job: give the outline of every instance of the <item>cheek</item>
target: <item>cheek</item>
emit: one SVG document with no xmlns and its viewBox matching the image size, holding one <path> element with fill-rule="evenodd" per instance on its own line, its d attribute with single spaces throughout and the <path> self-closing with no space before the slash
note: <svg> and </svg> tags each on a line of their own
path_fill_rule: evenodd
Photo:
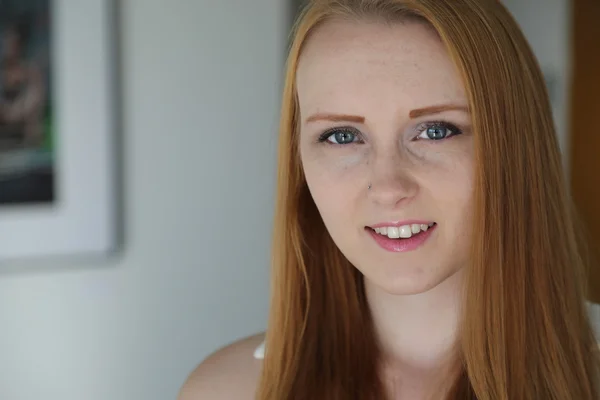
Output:
<svg viewBox="0 0 600 400">
<path fill-rule="evenodd" d="M 354 212 L 355 200 L 359 194 L 361 178 L 365 171 L 368 164 L 366 156 L 362 151 L 348 151 L 341 149 L 302 149 L 301 156 L 302 168 L 312 197 L 326 225 L 333 229 L 332 224 L 343 219 L 347 219 L 348 214 Z"/>
<path fill-rule="evenodd" d="M 324 172 L 326 172 L 333 176 L 345 174 L 350 170 L 355 170 L 367 164 L 368 156 L 366 149 L 359 146 L 351 145 L 344 147 L 338 147 L 324 143 L 306 143 L 306 141 L 300 146 L 302 164 L 305 169 L 309 169 L 317 168 Z"/>
<path fill-rule="evenodd" d="M 334 236 L 339 232 L 344 232 L 345 223 L 352 220 L 351 216 L 355 210 L 354 205 L 355 203 L 351 194 L 353 182 L 349 180 L 332 180 L 328 174 L 320 173 L 313 174 L 307 173 L 306 178 L 308 186 L 311 196 L 324 223 L 330 233 Z"/>
<path fill-rule="evenodd" d="M 413 161 L 415 165 L 419 165 L 431 169 L 436 169 L 440 171 L 450 172 L 460 168 L 459 164 L 467 158 L 471 156 L 462 149 L 458 149 L 445 143 L 434 144 L 428 143 L 415 143 L 415 144 L 405 146 L 406 152 L 409 158 Z"/>
<path fill-rule="evenodd" d="M 468 251 L 472 238 L 473 196 L 473 187 L 472 170 L 469 166 L 469 163 L 462 163 L 453 169 L 448 171 L 447 178 L 440 182 L 439 189 L 436 199 L 440 209 L 441 222 L 444 224 L 443 231 L 446 238 L 446 243 L 452 243 L 456 257 L 462 259 L 468 256 Z"/>
<path fill-rule="evenodd" d="M 302 165 L 309 187 L 319 190 L 320 186 L 348 186 L 351 182 L 355 181 L 365 172 L 368 165 L 368 155 L 367 150 L 358 146 L 350 145 L 346 147 L 338 147 L 322 143 L 306 143 L 306 141 L 300 145 L 300 154 Z"/>
<path fill-rule="evenodd" d="M 412 159 L 427 173 L 430 178 L 438 181 L 437 185 L 452 192 L 459 192 L 472 191 L 474 174 L 474 150 L 472 140 L 468 137 L 459 137 L 448 141 L 419 145 L 407 148 Z"/>
<path fill-rule="evenodd" d="M 471 212 L 473 199 L 474 177 L 474 166 L 471 155 L 465 152 L 454 154 L 440 154 L 428 156 L 427 163 L 423 163 L 424 169 L 424 174 L 427 185 L 435 203 L 440 210 L 441 214 L 451 219 L 462 219 L 468 216 Z"/>
</svg>

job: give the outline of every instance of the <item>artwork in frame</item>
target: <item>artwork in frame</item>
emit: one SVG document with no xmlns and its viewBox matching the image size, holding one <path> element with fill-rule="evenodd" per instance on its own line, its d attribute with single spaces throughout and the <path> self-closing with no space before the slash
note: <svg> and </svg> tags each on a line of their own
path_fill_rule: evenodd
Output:
<svg viewBox="0 0 600 400">
<path fill-rule="evenodd" d="M 116 50 L 114 0 L 0 0 L 0 262 L 40 259 L 58 256 L 108 254 L 116 250 L 118 240 L 117 191 L 118 153 L 116 135 Z"/>
</svg>

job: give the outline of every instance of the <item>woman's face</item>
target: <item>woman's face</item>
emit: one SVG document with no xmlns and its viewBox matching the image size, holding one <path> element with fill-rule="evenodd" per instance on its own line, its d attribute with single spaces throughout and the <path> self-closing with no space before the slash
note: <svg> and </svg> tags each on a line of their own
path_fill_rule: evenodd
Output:
<svg viewBox="0 0 600 400">
<path fill-rule="evenodd" d="M 298 66 L 297 82 L 301 119 L 300 156 L 309 189 L 331 237 L 350 262 L 364 274 L 367 282 L 393 294 L 414 294 L 428 291 L 459 271 L 469 260 L 474 161 L 473 139 L 466 95 L 459 76 L 445 49 L 433 30 L 420 23 L 393 24 L 334 21 L 320 27 L 306 44 Z"/>
</svg>

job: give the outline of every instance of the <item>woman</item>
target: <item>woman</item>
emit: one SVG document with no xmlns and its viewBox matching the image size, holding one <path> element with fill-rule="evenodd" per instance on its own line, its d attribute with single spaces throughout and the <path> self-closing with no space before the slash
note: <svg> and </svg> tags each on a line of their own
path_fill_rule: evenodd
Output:
<svg viewBox="0 0 600 400">
<path fill-rule="evenodd" d="M 308 5 L 297 25 L 287 68 L 280 136 L 277 209 L 275 218 L 272 310 L 267 333 L 264 363 L 250 356 L 263 337 L 253 337 L 216 352 L 196 370 L 182 390 L 181 398 L 240 399 L 532 399 L 589 400 L 598 398 L 598 362 L 594 336 L 586 312 L 583 273 L 586 267 L 564 182 L 559 151 L 543 77 L 528 44 L 507 11 L 495 0 L 314 0 Z"/>
</svg>

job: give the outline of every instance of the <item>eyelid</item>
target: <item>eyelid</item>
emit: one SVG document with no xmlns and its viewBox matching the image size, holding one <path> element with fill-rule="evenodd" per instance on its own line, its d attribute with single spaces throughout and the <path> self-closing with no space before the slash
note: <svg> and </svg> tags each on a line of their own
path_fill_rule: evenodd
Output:
<svg viewBox="0 0 600 400">
<path fill-rule="evenodd" d="M 429 140 L 427 139 L 419 139 L 418 137 L 423 131 L 432 127 L 439 126 L 446 128 L 454 132 L 447 138 L 452 137 L 464 133 L 465 130 L 463 129 L 457 124 L 442 120 L 436 120 L 434 121 L 428 121 L 418 124 L 415 128 L 415 134 L 418 135 L 412 139 L 415 140 Z"/>
<path fill-rule="evenodd" d="M 449 138 L 461 134 L 465 132 L 466 128 L 461 127 L 461 124 L 454 123 L 444 120 L 432 120 L 428 121 L 424 121 L 419 123 L 412 129 L 415 135 L 412 140 L 428 140 L 426 139 L 418 139 L 418 135 L 422 133 L 422 131 L 431 127 L 440 126 L 447 128 L 454 132 Z M 329 137 L 330 137 L 337 132 L 348 132 L 356 135 L 358 139 L 358 143 L 365 141 L 365 136 L 362 131 L 355 127 L 350 125 L 346 125 L 342 126 L 330 127 L 318 135 L 317 140 L 318 143 L 327 142 Z"/>
<path fill-rule="evenodd" d="M 418 124 L 415 128 L 415 130 L 420 132 L 421 131 L 427 128 L 429 128 L 433 126 L 443 126 L 449 128 L 454 128 L 458 130 L 460 130 L 460 129 L 457 124 L 442 120 L 434 120 L 430 121 L 426 121 Z"/>
<path fill-rule="evenodd" d="M 318 135 L 317 142 L 326 142 L 328 138 L 337 132 L 347 132 L 351 133 L 355 135 L 362 141 L 364 140 L 362 132 L 356 128 L 351 126 L 342 126 L 338 127 L 333 127 L 325 130 L 325 131 Z"/>
</svg>

